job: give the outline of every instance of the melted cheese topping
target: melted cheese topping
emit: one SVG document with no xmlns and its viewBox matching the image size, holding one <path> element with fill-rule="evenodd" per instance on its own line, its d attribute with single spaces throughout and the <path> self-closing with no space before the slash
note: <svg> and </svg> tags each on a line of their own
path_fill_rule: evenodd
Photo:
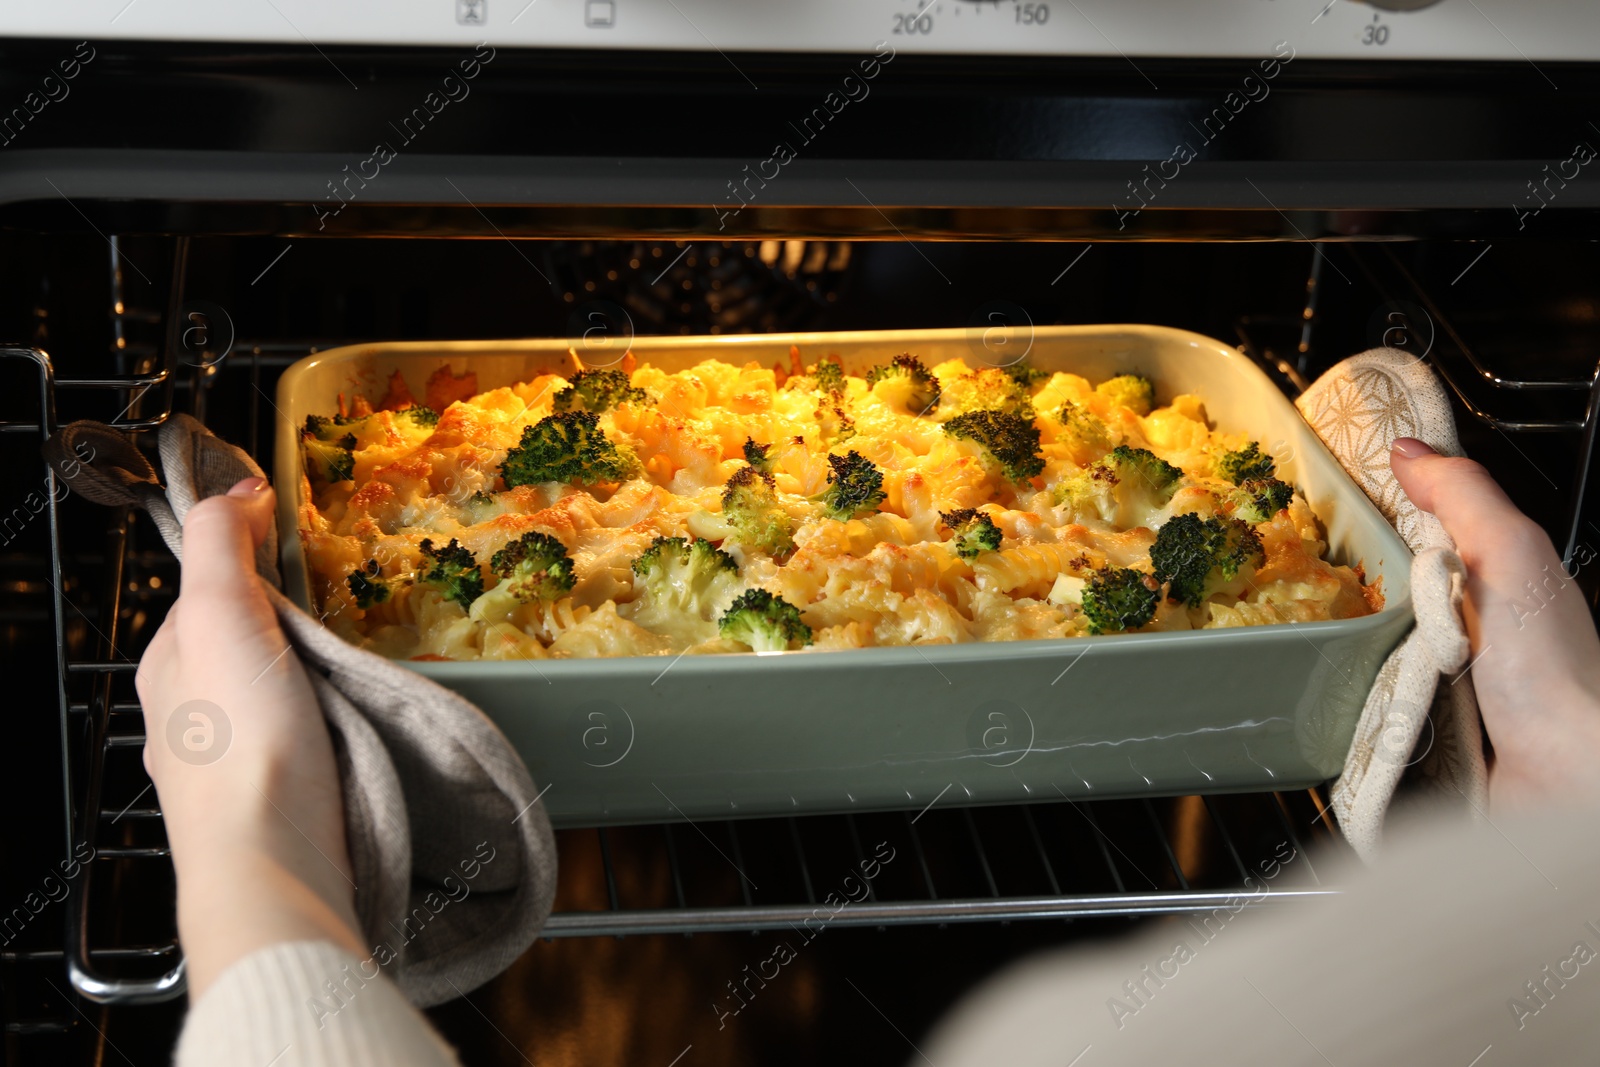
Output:
<svg viewBox="0 0 1600 1067">
<path fill-rule="evenodd" d="M 451 402 L 430 430 L 379 413 L 361 427 L 354 451 L 354 479 L 302 492 L 300 532 L 325 622 L 345 638 L 391 657 L 458 660 L 617 656 L 742 651 L 702 618 L 634 620 L 638 603 L 631 563 L 657 536 L 717 539 L 739 561 L 742 585 L 765 588 L 797 606 L 814 634 L 812 649 L 1055 638 L 1087 634 L 1079 602 L 1085 577 L 1103 565 L 1147 569 L 1156 528 L 1177 513 L 1213 514 L 1230 486 L 1212 472 L 1215 455 L 1245 446 L 1247 435 L 1213 431 L 1198 397 L 1182 396 L 1144 416 L 1115 403 L 1078 375 L 1057 373 L 1032 387 L 1044 472 L 1021 486 L 1004 478 L 976 444 L 945 435 L 948 402 L 925 415 L 910 414 L 899 382 L 846 377 L 843 408 L 856 433 L 840 441 L 839 420 L 804 377 L 784 388 L 776 369 L 707 361 L 675 374 L 642 364 L 630 376 L 654 403 L 620 405 L 599 416 L 602 430 L 641 459 L 643 475 L 617 486 L 586 488 L 553 483 L 506 488 L 498 469 L 524 428 L 550 414 L 553 395 L 569 383 L 554 374 Z M 1356 570 L 1327 563 L 1317 519 L 1297 492 L 1289 507 L 1257 527 L 1267 556 L 1241 595 L 1218 594 L 1196 609 L 1165 602 L 1145 630 L 1212 628 L 1357 617 L 1380 609 L 1382 594 Z M 741 466 L 745 439 L 766 443 L 804 439 L 778 457 L 775 475 L 778 500 L 796 521 L 795 550 L 781 560 L 733 541 L 720 513 L 722 485 Z M 1148 449 L 1186 474 L 1176 494 L 1161 509 L 1114 501 L 1109 522 L 1089 507 L 1077 515 L 1050 490 L 1117 444 Z M 372 558 L 391 576 L 418 569 L 422 539 L 459 540 L 483 565 L 487 593 L 468 610 L 423 586 L 403 586 L 386 602 L 363 611 L 347 588 L 348 575 Z M 488 560 L 502 545 L 533 529 L 560 539 L 575 563 L 576 586 L 553 604 L 521 604 L 496 594 Z M 886 498 L 877 514 L 842 522 L 822 517 L 813 499 L 827 487 L 829 451 L 860 451 L 883 471 Z M 963 560 L 948 541 L 939 512 L 981 508 L 1004 534 L 1000 549 Z M 1087 442 L 1055 419 L 1067 400 L 1105 422 L 1107 440 Z M 972 370 L 957 359 L 932 368 L 950 399 L 972 389 Z"/>
</svg>

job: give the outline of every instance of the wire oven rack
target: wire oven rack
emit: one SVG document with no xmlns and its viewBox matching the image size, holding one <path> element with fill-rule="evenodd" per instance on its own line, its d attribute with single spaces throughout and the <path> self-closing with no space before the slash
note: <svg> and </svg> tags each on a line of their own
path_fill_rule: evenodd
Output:
<svg viewBox="0 0 1600 1067">
<path fill-rule="evenodd" d="M 767 929 L 804 922 L 831 892 L 834 872 L 865 860 L 864 842 L 881 840 L 909 861 L 834 919 L 842 925 L 877 926 L 1087 918 L 1209 911 L 1239 899 L 1240 885 L 1285 843 L 1298 861 L 1312 839 L 1338 838 L 1320 792 L 1032 804 L 983 809 L 968 808 L 561 831 L 562 886 L 544 937 L 567 937 Z M 62 758 L 63 852 L 89 844 L 96 854 L 70 888 L 63 951 L 4 952 L 7 966 L 62 966 L 76 995 L 105 1004 L 149 1004 L 182 995 L 185 973 L 169 915 L 131 917 L 103 904 L 138 883 L 170 884 L 171 871 L 158 808 L 138 757 L 143 741 L 140 708 L 132 690 L 138 643 L 177 591 L 177 565 L 127 510 L 114 513 L 107 527 L 102 587 L 87 611 L 69 596 L 72 563 L 63 554 L 56 476 L 47 471 L 49 558 Z M 118 374 L 102 378 L 57 378 L 51 358 L 35 347 L 0 348 L 0 360 L 22 361 L 37 375 L 37 417 L 0 423 L 0 433 L 48 436 L 55 427 L 57 393 L 68 390 L 104 392 L 121 412 L 111 421 L 137 438 L 162 424 L 183 402 L 203 418 L 207 391 L 219 374 L 247 375 L 251 400 L 247 427 L 230 427 L 254 453 L 259 450 L 264 377 L 318 347 L 274 342 L 234 344 L 227 359 L 183 343 L 179 333 L 189 245 L 176 239 L 164 314 L 141 314 L 124 304 L 120 244 L 110 239 L 110 265 Z M 1317 272 L 1313 270 L 1303 317 L 1292 321 L 1240 320 L 1240 347 L 1294 390 L 1304 385 L 1309 323 L 1317 317 Z M 1333 892 L 1306 859 L 1282 888 L 1249 902 L 1313 899 Z M 1584 429 L 1586 464 L 1596 425 L 1592 392 L 1581 419 L 1548 425 L 1500 423 L 1514 429 Z M 1577 391 L 1590 382 L 1505 382 L 1473 363 L 1496 387 Z M 93 655 L 72 652 L 67 629 L 82 623 L 92 635 Z M 15 1032 L 71 1025 L 63 1019 L 7 1023 Z M 164 342 L 139 344 L 137 335 L 163 328 Z M 1494 424 L 1496 417 L 1469 403 L 1471 411 Z"/>
</svg>

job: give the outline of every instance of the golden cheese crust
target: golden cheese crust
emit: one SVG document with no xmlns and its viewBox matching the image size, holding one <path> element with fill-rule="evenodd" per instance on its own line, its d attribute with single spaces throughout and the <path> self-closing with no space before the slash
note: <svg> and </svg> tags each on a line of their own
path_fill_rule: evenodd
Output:
<svg viewBox="0 0 1600 1067">
<path fill-rule="evenodd" d="M 447 402 L 434 426 L 420 426 L 382 410 L 359 425 L 351 480 L 303 484 L 300 531 L 323 619 L 346 639 L 391 657 L 459 660 L 654 655 L 743 651 L 698 620 L 646 627 L 633 619 L 640 595 L 630 564 L 658 537 L 702 537 L 719 543 L 739 564 L 741 586 L 764 588 L 798 607 L 818 649 L 1061 638 L 1090 632 L 1075 591 L 1092 572 L 1107 566 L 1148 570 L 1156 528 L 1179 512 L 1214 515 L 1233 486 L 1215 473 L 1219 454 L 1246 446 L 1249 436 L 1210 428 L 1200 398 L 1183 395 L 1143 415 L 1075 374 L 1041 376 L 1029 385 L 1044 471 L 1023 483 L 1008 480 L 978 445 L 943 432 L 954 405 L 993 373 L 952 360 L 931 368 L 948 401 L 923 414 L 910 411 L 900 382 L 845 376 L 838 406 L 821 403 L 814 379 L 773 368 L 708 360 L 676 374 L 628 358 L 632 384 L 651 399 L 620 403 L 598 416 L 601 431 L 640 459 L 639 475 L 616 485 L 505 485 L 499 468 L 526 428 L 546 417 L 568 380 L 555 374 L 465 397 L 466 378 L 429 381 L 428 399 Z M 1358 570 L 1329 563 L 1317 518 L 1297 491 L 1288 507 L 1255 526 L 1265 554 L 1242 595 L 1217 594 L 1197 607 L 1165 602 L 1144 630 L 1212 628 L 1357 617 L 1382 608 L 1382 594 Z M 348 576 L 374 559 L 385 576 L 415 572 L 422 563 L 420 542 L 456 540 L 478 559 L 491 592 L 497 581 L 487 564 L 495 551 L 531 530 L 548 534 L 564 544 L 576 570 L 571 591 L 553 602 L 515 605 L 487 596 L 468 607 L 424 585 L 399 585 L 390 599 L 363 610 L 350 591 Z M 1148 450 L 1184 472 L 1178 491 L 1161 506 L 1119 508 L 1116 524 L 1068 501 L 1056 489 L 1119 444 Z M 745 463 L 744 441 L 779 442 L 772 473 L 777 502 L 793 521 L 793 548 L 777 557 L 739 541 L 721 512 L 723 486 Z M 882 470 L 884 498 L 876 513 L 843 521 L 824 517 L 815 499 L 828 487 L 828 454 L 856 450 Z M 940 514 L 974 508 L 988 516 L 1003 536 L 999 549 L 961 557 Z M 1085 435 L 1059 420 L 1068 402 L 1105 432 Z"/>
</svg>

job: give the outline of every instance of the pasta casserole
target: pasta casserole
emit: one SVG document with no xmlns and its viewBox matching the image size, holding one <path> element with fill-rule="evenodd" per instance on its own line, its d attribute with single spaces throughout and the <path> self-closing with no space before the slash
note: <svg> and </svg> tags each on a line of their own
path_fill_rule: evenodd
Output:
<svg viewBox="0 0 1600 1067">
<path fill-rule="evenodd" d="M 1024 640 L 1348 619 L 1380 610 L 1383 593 L 1359 568 L 1330 563 L 1317 517 L 1257 440 L 1210 426 L 1201 397 L 1181 394 L 1158 406 L 1153 382 L 1130 373 L 1099 382 L 1027 366 L 970 366 L 957 358 L 929 367 L 909 352 L 857 376 L 835 354 L 792 350 L 788 367 L 706 361 L 673 373 L 627 356 L 616 369 L 572 369 L 480 393 L 474 373 L 435 372 L 419 401 L 397 371 L 382 398 L 340 398 L 338 412 L 306 419 L 299 527 L 325 623 L 349 640 L 394 658 L 462 660 L 667 655 Z"/>
</svg>

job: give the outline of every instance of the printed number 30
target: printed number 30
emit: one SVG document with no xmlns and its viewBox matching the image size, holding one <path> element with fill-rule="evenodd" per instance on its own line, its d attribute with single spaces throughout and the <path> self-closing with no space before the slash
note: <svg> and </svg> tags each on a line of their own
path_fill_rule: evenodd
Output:
<svg viewBox="0 0 1600 1067">
<path fill-rule="evenodd" d="M 1370 24 L 1365 27 L 1362 41 L 1363 45 L 1376 45 L 1381 46 L 1387 43 L 1390 31 L 1388 26 Z"/>
</svg>

